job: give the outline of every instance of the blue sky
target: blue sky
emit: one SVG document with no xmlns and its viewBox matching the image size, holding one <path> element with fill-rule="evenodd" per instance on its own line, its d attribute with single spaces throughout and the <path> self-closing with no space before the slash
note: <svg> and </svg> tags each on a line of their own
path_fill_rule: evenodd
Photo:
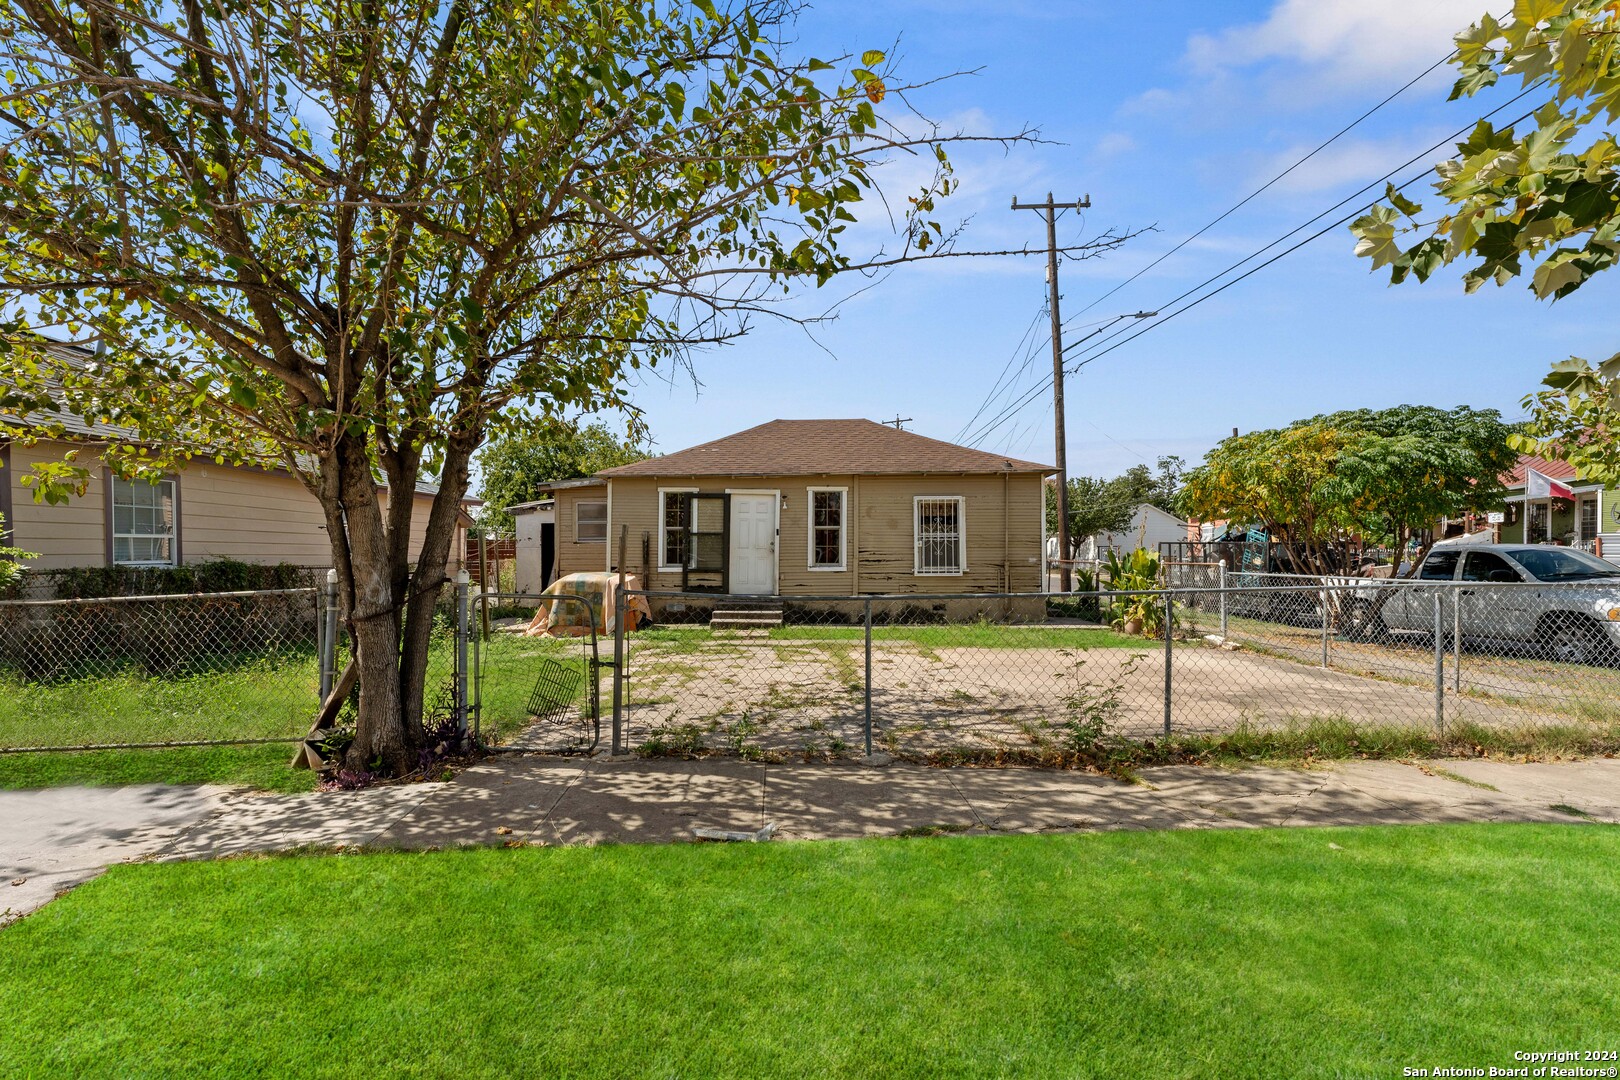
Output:
<svg viewBox="0 0 1620 1080">
<path fill-rule="evenodd" d="M 930 117 L 981 135 L 1037 126 L 1050 145 L 955 153 L 961 188 L 943 213 L 969 219 L 966 246 L 1000 248 L 1044 241 L 1038 215 L 1008 209 L 1012 198 L 1091 196 L 1092 210 L 1060 221 L 1059 240 L 1072 241 L 1109 229 L 1158 228 L 1107 258 L 1061 268 L 1062 309 L 1071 325 L 1155 307 L 1282 235 L 1518 92 L 1518 86 L 1447 104 L 1453 69 L 1442 67 L 1306 165 L 1121 291 L 1078 313 L 1442 56 L 1453 33 L 1482 13 L 1477 0 L 1279 0 L 1263 4 L 1158 2 L 1148 6 L 1049 1 L 821 0 L 799 22 L 802 50 L 815 55 L 888 48 L 912 77 L 978 69 L 912 99 Z M 1459 270 L 1394 289 L 1353 255 L 1349 233 L 1340 228 L 1172 321 L 1101 357 L 1068 380 L 1069 471 L 1107 476 L 1167 452 L 1195 462 L 1222 436 L 1340 409 L 1411 403 L 1495 407 L 1512 416 L 1552 362 L 1573 354 L 1605 357 L 1616 350 L 1616 280 L 1598 279 L 1557 305 L 1536 302 L 1520 282 L 1464 296 Z M 910 417 L 909 430 L 955 440 L 1012 356 L 1015 395 L 1051 374 L 1044 321 L 1032 343 L 1016 348 L 1045 300 L 1044 260 L 1008 258 L 905 268 L 841 307 L 839 319 L 808 336 L 796 327 L 761 324 L 741 343 L 697 356 L 694 375 L 647 380 L 635 393 L 662 452 L 675 450 L 777 417 Z M 1053 458 L 1049 393 L 980 442 L 985 449 L 1048 462 Z M 797 311 L 817 313 L 847 290 L 838 284 L 800 297 Z M 897 187 L 910 187 L 908 162 L 891 170 Z M 1534 96 L 1502 117 L 1512 118 L 1540 101 Z M 1407 191 L 1424 202 L 1426 180 Z"/>
</svg>

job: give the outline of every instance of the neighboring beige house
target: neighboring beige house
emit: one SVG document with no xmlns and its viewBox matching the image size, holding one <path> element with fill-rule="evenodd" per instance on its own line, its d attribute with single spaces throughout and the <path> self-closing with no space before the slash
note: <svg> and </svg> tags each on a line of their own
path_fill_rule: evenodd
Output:
<svg viewBox="0 0 1620 1080">
<path fill-rule="evenodd" d="M 617 569 L 622 533 L 625 571 L 640 576 L 647 588 L 781 597 L 1020 592 L 1041 592 L 1044 579 L 1043 479 L 1052 468 L 936 440 L 862 419 L 777 420 L 676 453 L 606 470 L 594 477 L 544 486 L 555 499 L 556 567 L 560 574 Z"/>
<path fill-rule="evenodd" d="M 226 558 L 256 563 L 325 567 L 332 565 L 331 549 L 318 500 L 288 472 L 196 462 L 155 484 L 117 479 L 94 457 L 96 445 L 128 437 L 127 432 L 104 425 L 88 425 L 56 414 L 51 420 L 66 427 L 67 438 L 40 441 L 31 445 L 0 443 L 0 510 L 8 544 L 40 555 L 27 564 L 41 570 L 107 565 L 168 566 Z M 77 448 L 91 475 L 85 494 L 58 505 L 35 503 L 32 491 L 20 483 L 35 462 L 60 461 L 65 452 Z M 435 487 L 417 486 L 411 553 L 419 552 Z M 461 568 L 469 519 L 464 513 L 452 546 L 450 573 Z M 390 492 L 379 486 L 379 501 L 386 507 Z"/>
</svg>

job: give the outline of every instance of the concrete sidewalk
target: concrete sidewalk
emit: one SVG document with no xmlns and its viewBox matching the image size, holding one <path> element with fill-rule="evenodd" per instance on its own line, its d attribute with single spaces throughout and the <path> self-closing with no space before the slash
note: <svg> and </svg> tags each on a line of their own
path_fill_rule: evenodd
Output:
<svg viewBox="0 0 1620 1080">
<path fill-rule="evenodd" d="M 1483 761 L 1334 763 L 1319 769 L 1165 767 L 1143 770 L 1139 785 L 1085 773 L 1031 769 L 935 769 L 899 764 L 876 768 L 859 765 L 764 764 L 727 760 L 600 760 L 512 754 L 484 761 L 447 782 L 295 796 L 248 794 L 220 788 L 79 788 L 0 793 L 0 926 L 115 863 L 140 859 L 177 860 L 314 848 L 386 847 L 413 850 L 467 845 L 647 843 L 692 841 L 694 826 L 751 832 L 774 823 L 776 839 L 860 838 L 909 833 L 1028 833 L 1099 830 L 1516 821 L 1620 823 L 1620 760 L 1600 759 L 1554 764 L 1511 764 Z"/>
<path fill-rule="evenodd" d="M 765 764 L 716 759 L 607 761 L 510 754 L 470 768 L 449 783 L 308 796 L 241 798 L 182 832 L 158 858 L 194 858 L 305 847 L 364 846 L 416 849 L 470 845 L 692 841 L 694 826 L 749 832 L 774 823 L 777 839 L 819 839 L 888 836 L 914 831 L 978 833 L 1497 821 L 1620 822 L 1620 759 L 1523 766 L 1485 761 L 1418 763 L 1351 761 L 1313 770 L 1170 767 L 1144 770 L 1140 785 L 1086 773 L 1031 769 L 934 769 L 898 764 L 876 769 L 857 765 Z"/>
</svg>

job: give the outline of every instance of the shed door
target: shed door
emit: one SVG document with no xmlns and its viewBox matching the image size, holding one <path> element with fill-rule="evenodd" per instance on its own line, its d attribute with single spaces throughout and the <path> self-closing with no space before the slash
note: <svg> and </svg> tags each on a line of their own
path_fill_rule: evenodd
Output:
<svg viewBox="0 0 1620 1080">
<path fill-rule="evenodd" d="M 773 594 L 776 590 L 776 520 L 777 498 L 774 494 L 757 495 L 733 494 L 731 504 L 730 589 L 732 593 L 755 595 Z"/>
</svg>

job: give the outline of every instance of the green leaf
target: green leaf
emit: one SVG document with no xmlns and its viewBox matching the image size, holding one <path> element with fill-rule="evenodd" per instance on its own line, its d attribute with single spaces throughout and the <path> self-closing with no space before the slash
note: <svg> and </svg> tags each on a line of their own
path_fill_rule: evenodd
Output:
<svg viewBox="0 0 1620 1080">
<path fill-rule="evenodd" d="M 1415 219 L 1422 209 L 1420 205 L 1407 198 L 1391 183 L 1386 183 L 1385 197 L 1395 208 L 1408 217 Z"/>
<path fill-rule="evenodd" d="M 881 51 L 875 50 L 868 50 L 862 53 L 861 61 L 862 65 L 869 68 L 878 66 L 884 62 L 886 58 L 885 54 Z"/>
</svg>

